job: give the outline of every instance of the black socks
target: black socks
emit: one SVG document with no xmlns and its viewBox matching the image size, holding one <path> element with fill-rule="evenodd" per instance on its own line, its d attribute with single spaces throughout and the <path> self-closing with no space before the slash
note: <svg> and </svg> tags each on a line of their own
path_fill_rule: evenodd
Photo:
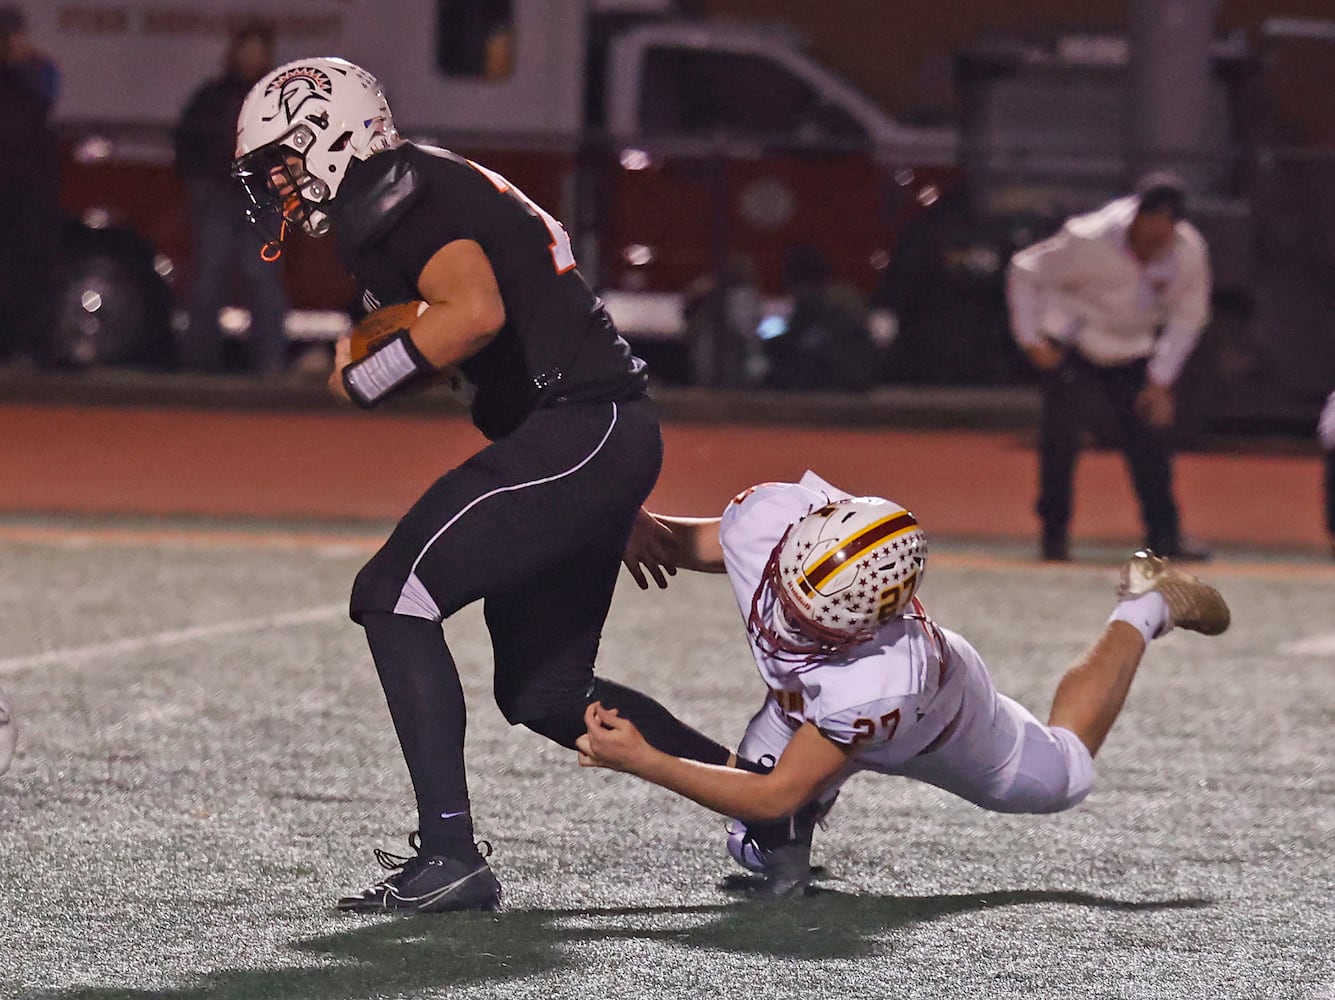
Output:
<svg viewBox="0 0 1335 1000">
<path fill-rule="evenodd" d="M 372 612 L 361 617 L 415 792 L 423 854 L 443 854 L 466 857 L 475 852 L 463 754 L 466 710 L 458 673 L 438 622 L 392 613 Z"/>
</svg>

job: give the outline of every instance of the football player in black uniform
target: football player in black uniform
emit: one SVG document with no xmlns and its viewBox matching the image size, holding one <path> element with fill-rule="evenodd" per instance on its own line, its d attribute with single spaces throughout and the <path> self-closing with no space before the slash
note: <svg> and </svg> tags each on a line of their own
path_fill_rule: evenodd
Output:
<svg viewBox="0 0 1335 1000">
<path fill-rule="evenodd" d="M 659 472 L 662 450 L 657 416 L 645 393 L 646 373 L 576 268 L 568 236 L 559 223 L 500 175 L 451 152 L 400 140 L 378 82 L 364 70 L 339 58 L 312 58 L 280 67 L 252 88 L 239 117 L 236 172 L 251 193 L 253 219 L 275 225 L 271 257 L 291 225 L 315 236 L 333 231 L 340 258 L 364 285 L 364 305 L 373 310 L 421 300 L 405 327 L 354 362 L 346 340 L 338 345 L 334 386 L 363 408 L 453 365 L 474 385 L 473 419 L 492 444 L 436 481 L 404 516 L 382 548 L 358 574 L 351 596 L 351 617 L 364 628 L 413 783 L 419 817 L 413 857 L 376 854 L 391 876 L 338 902 L 339 909 L 366 912 L 488 909 L 499 903 L 500 885 L 476 849 L 463 757 L 466 704 L 440 622 L 480 598 L 494 647 L 496 700 L 506 718 L 573 749 L 590 702 L 616 707 L 667 753 L 717 764 L 729 762 L 729 750 L 692 730 L 647 696 L 594 675 L 593 663 L 626 541 Z"/>
</svg>

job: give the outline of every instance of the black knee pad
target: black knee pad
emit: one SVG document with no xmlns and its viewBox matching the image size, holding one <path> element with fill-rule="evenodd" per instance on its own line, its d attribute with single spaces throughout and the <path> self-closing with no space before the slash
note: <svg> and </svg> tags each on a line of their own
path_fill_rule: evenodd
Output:
<svg viewBox="0 0 1335 1000">
<path fill-rule="evenodd" d="M 350 614 L 353 620 L 360 624 L 365 613 L 372 612 L 393 612 L 394 607 L 393 603 L 387 606 L 383 596 L 387 588 L 393 585 L 387 580 L 383 556 L 378 553 L 361 568 L 355 577 L 350 598 Z"/>
<path fill-rule="evenodd" d="M 421 580 L 414 577 L 410 562 L 387 546 L 370 559 L 362 568 L 355 578 L 350 599 L 350 614 L 354 621 L 361 622 L 364 614 L 375 612 L 397 613 L 439 621 L 446 615 L 441 611 L 436 596 L 427 591 Z"/>
</svg>

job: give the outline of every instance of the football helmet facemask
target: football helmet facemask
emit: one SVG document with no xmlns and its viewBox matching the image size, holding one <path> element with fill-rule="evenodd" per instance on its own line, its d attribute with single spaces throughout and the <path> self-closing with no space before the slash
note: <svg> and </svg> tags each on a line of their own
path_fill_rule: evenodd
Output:
<svg viewBox="0 0 1335 1000">
<path fill-rule="evenodd" d="M 873 639 L 880 624 L 906 613 L 922 579 L 927 557 L 926 537 L 912 514 L 899 505 L 883 499 L 866 497 L 837 501 L 815 509 L 792 524 L 773 550 L 753 599 L 748 628 L 761 650 L 779 659 L 811 662 Z"/>
<path fill-rule="evenodd" d="M 252 87 L 244 102 L 237 122 L 237 141 L 232 173 L 242 181 L 251 201 L 249 216 L 263 231 L 267 240 L 265 259 L 277 259 L 290 225 L 299 225 L 309 236 L 323 236 L 329 229 L 328 206 L 336 197 L 352 159 L 362 160 L 399 142 L 388 103 L 376 78 L 356 65 L 340 58 L 324 57 L 294 61 L 276 68 Z"/>
</svg>

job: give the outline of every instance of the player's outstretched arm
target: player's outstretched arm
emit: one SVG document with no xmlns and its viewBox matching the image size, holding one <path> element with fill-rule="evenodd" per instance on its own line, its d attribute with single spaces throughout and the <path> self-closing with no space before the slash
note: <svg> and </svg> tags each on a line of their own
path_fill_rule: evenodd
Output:
<svg viewBox="0 0 1335 1000">
<path fill-rule="evenodd" d="M 648 744 L 633 723 L 595 701 L 585 712 L 587 732 L 577 740 L 580 766 L 607 768 L 627 772 L 670 790 L 722 814 L 749 822 L 773 821 L 791 815 L 813 798 L 847 763 L 849 748 L 828 739 L 810 722 L 799 729 L 770 773 L 762 774 L 697 762 L 669 755 Z"/>
<path fill-rule="evenodd" d="M 692 518 L 657 515 L 642 507 L 638 514 L 623 557 L 623 562 L 641 590 L 648 589 L 647 571 L 661 590 L 667 587 L 667 578 L 675 575 L 678 568 L 714 573 L 725 573 L 722 550 L 718 535 L 719 518 Z"/>
</svg>

